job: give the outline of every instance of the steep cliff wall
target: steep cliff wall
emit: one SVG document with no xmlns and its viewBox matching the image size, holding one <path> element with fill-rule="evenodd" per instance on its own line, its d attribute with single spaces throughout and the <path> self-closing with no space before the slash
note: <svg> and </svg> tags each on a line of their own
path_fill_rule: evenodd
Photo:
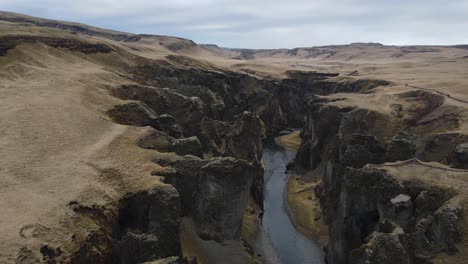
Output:
<svg viewBox="0 0 468 264">
<path fill-rule="evenodd" d="M 330 241 L 326 250 L 328 263 L 429 263 L 443 259 L 463 258 L 463 238 L 466 234 L 463 228 L 463 216 L 466 212 L 466 196 L 463 190 L 468 172 L 443 165 L 433 165 L 419 161 L 415 158 L 449 164 L 461 152 L 458 144 L 467 140 L 463 133 L 452 133 L 450 129 L 456 129 L 460 110 L 444 104 L 444 98 L 438 95 L 419 91 L 393 94 L 383 102 L 380 109 L 371 108 L 364 102 L 354 101 L 351 94 L 347 100 L 330 98 L 323 98 L 310 101 L 309 111 L 302 134 L 303 140 L 295 161 L 295 167 L 304 170 L 319 170 L 322 175 L 322 184 L 318 189 L 324 214 L 329 227 Z M 446 126 L 439 127 L 446 121 Z M 390 111 L 382 111 L 385 107 Z"/>
<path fill-rule="evenodd" d="M 115 121 L 126 125 L 151 126 L 157 130 L 149 136 L 140 140 L 140 146 L 164 153 L 175 152 L 178 156 L 164 155 L 154 161 L 165 168 L 153 174 L 165 177 L 164 181 L 175 186 L 180 196 L 182 215 L 193 218 L 201 238 L 220 241 L 240 238 L 240 228 L 249 197 L 253 198 L 259 208 L 263 208 L 263 171 L 261 166 L 262 150 L 262 141 L 267 133 L 273 134 L 289 126 L 315 127 L 313 119 L 303 115 L 308 112 L 308 101 L 321 101 L 318 96 L 344 92 L 364 92 L 391 83 L 378 80 L 356 80 L 348 78 L 336 79 L 336 75 L 326 74 L 290 72 L 288 79 L 269 80 L 238 73 L 190 66 L 193 61 L 183 64 L 187 58 L 172 56 L 169 62 L 146 62 L 133 68 L 136 74 L 134 79 L 140 85 L 123 85 L 110 88 L 110 93 L 120 99 L 137 101 L 115 107 L 107 112 Z M 365 143 L 377 152 L 375 160 L 381 161 L 380 153 L 388 152 L 389 159 L 397 159 L 400 150 L 414 147 L 411 143 L 401 139 L 392 140 L 387 146 L 379 143 L 373 136 L 349 136 L 350 148 L 348 156 L 349 163 L 353 163 L 359 145 Z M 333 127 L 326 130 L 304 130 L 304 137 L 311 137 L 308 143 L 304 144 L 299 152 L 314 153 L 313 149 L 319 147 L 320 142 L 315 140 L 315 132 L 333 138 Z M 340 129 L 334 122 L 340 118 L 341 112 L 352 111 L 348 108 L 341 110 L 332 108 L 319 110 L 327 114 L 323 122 Z M 345 128 L 353 130 L 368 112 L 356 111 L 356 116 L 348 115 Z M 303 161 L 296 163 L 308 168 L 320 163 L 320 158 L 299 154 L 298 159 L 305 157 Z M 183 147 L 177 148 L 177 143 Z"/>
<path fill-rule="evenodd" d="M 173 185 L 177 191 L 174 199 L 151 202 L 153 196 L 149 193 L 136 194 L 124 201 L 114 238 L 118 250 L 114 257 L 115 261 L 123 263 L 136 263 L 181 254 L 177 233 L 177 224 L 182 216 L 193 218 L 197 233 L 202 239 L 221 241 L 240 239 L 242 223 L 249 199 L 254 200 L 259 208 L 263 208 L 263 193 L 262 142 L 268 131 L 273 132 L 286 126 L 288 113 L 282 111 L 278 99 L 264 90 L 269 89 L 276 94 L 280 86 L 270 81 L 262 80 L 245 75 L 228 72 L 216 72 L 171 65 L 164 62 L 154 63 L 135 67 L 135 69 L 147 69 L 134 79 L 140 84 L 112 86 L 109 91 L 112 95 L 122 100 L 133 100 L 115 106 L 106 112 L 117 123 L 133 126 L 149 126 L 153 128 L 151 132 L 139 139 L 137 143 L 139 147 L 156 151 L 161 154 L 153 161 L 163 168 L 153 172 L 153 176 L 161 176 L 164 182 Z M 164 212 L 173 213 L 161 221 L 153 220 L 152 214 L 154 205 Z M 158 230 L 149 226 L 151 222 L 158 223 Z M 262 115 L 264 119 L 271 126 L 266 126 L 258 114 Z"/>
</svg>

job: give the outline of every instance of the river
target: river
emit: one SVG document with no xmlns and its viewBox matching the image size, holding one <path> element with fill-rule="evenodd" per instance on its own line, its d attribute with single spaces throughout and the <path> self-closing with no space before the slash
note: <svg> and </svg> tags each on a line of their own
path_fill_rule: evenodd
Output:
<svg viewBox="0 0 468 264">
<path fill-rule="evenodd" d="M 315 243 L 306 237 L 295 228 L 290 219 L 286 209 L 286 186 L 289 175 L 285 171 L 287 163 L 295 157 L 295 150 L 284 148 L 272 140 L 264 145 L 263 157 L 265 169 L 265 177 L 266 181 L 265 186 L 263 229 L 265 234 L 269 239 L 280 261 L 285 264 L 324 264 L 322 251 Z"/>
</svg>

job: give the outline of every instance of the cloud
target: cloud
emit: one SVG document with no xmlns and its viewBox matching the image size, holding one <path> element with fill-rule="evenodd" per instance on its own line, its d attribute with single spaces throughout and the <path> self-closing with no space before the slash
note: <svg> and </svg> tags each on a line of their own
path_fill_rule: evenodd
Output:
<svg viewBox="0 0 468 264">
<path fill-rule="evenodd" d="M 165 34 L 189 38 L 199 43 L 213 43 L 229 47 L 272 48 L 340 44 L 355 42 L 381 42 L 387 44 L 451 44 L 468 43 L 468 35 L 464 33 L 468 25 L 468 2 L 464 0 L 443 1 L 439 0 L 379 0 L 292 0 L 288 1 L 266 0 L 162 0 L 155 1 L 131 0 L 83 0 L 79 1 L 37 0 L 33 1 L 17 0 L 0 0 L 0 9 L 60 20 L 75 21 L 108 28 L 136 33 Z"/>
</svg>

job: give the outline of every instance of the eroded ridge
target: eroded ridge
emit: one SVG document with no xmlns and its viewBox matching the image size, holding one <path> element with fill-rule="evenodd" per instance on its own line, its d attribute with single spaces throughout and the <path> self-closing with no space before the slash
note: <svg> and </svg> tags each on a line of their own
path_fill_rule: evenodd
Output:
<svg viewBox="0 0 468 264">
<path fill-rule="evenodd" d="M 343 99 L 336 101 L 337 95 L 310 101 L 311 108 L 302 135 L 303 141 L 295 161 L 295 167 L 305 170 L 318 170 L 322 176 L 322 183 L 318 189 L 324 213 L 330 232 L 330 241 L 327 247 L 327 262 L 332 263 L 403 263 L 442 261 L 463 262 L 466 233 L 464 228 L 466 205 L 466 192 L 462 190 L 466 184 L 468 173 L 464 168 L 463 144 L 468 139 L 465 132 L 458 130 L 465 117 L 461 113 L 466 110 L 460 106 L 453 106 L 445 101 L 443 96 L 425 91 L 410 91 L 389 95 L 379 108 L 373 108 L 358 100 L 361 95 L 339 95 Z M 362 97 L 372 98 L 371 94 Z"/>
</svg>

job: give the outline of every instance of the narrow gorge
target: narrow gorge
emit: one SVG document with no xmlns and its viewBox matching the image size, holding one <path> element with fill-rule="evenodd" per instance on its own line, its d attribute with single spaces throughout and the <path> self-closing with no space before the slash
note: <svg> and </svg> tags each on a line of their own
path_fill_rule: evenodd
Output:
<svg viewBox="0 0 468 264">
<path fill-rule="evenodd" d="M 468 107 L 462 93 L 449 96 L 435 88 L 418 88 L 419 83 L 432 76 L 425 75 L 414 81 L 403 72 L 414 65 L 425 68 L 403 56 L 422 55 L 428 61 L 435 60 L 427 49 L 389 46 L 367 43 L 286 50 L 238 50 L 198 44 L 182 38 L 115 32 L 73 23 L 50 21 L 0 11 L 0 24 L 6 33 L 0 34 L 0 88 L 3 96 L 1 120 L 15 132 L 2 130 L 1 199 L 5 213 L 1 218 L 5 233 L 0 245 L 0 263 L 150 263 L 155 264 L 278 263 L 379 264 L 466 263 L 468 151 Z M 458 60 L 467 50 L 459 47 L 439 47 L 444 59 Z M 377 64 L 380 54 L 390 53 L 396 64 Z M 448 84 L 453 73 L 447 71 L 447 76 L 438 76 Z M 404 73 L 392 73 L 395 68 Z"/>
<path fill-rule="evenodd" d="M 460 145 L 468 138 L 444 132 L 457 126 L 459 113 L 449 106 L 443 106 L 444 97 L 424 91 L 405 92 L 395 95 L 390 114 L 341 104 L 340 94 L 345 93 L 367 96 L 376 88 L 390 86 L 390 82 L 379 80 L 359 80 L 312 72 L 289 72 L 289 79 L 269 80 L 238 73 L 174 67 L 161 63 L 140 66 L 135 69 L 135 80 L 139 85 L 127 85 L 111 88 L 111 93 L 120 99 L 137 101 L 115 107 L 108 112 L 115 121 L 126 125 L 151 126 L 156 130 L 139 141 L 139 146 L 161 152 L 175 152 L 177 156 L 170 155 L 154 160 L 164 168 L 154 173 L 176 189 L 181 204 L 180 215 L 178 210 L 161 209 L 174 214 L 166 219 L 178 222 L 180 217 L 190 217 L 201 239 L 219 241 L 243 239 L 241 232 L 246 213 L 260 217 L 281 217 L 273 213 L 264 214 L 264 173 L 262 165 L 263 141 L 288 127 L 302 127 L 302 142 L 294 162 L 287 165 L 301 173 L 317 170 L 321 177 L 321 182 L 310 194 L 319 196 L 330 235 L 325 251 L 327 263 L 421 263 L 440 254 L 452 254 L 458 252 L 457 243 L 462 241 L 463 206 L 457 191 L 434 183 L 432 178 L 446 177 L 456 182 L 467 173 L 456 168 Z M 137 252 L 160 248 L 160 243 L 176 245 L 177 237 L 152 242 L 142 235 L 136 252 L 124 253 L 130 256 L 145 256 Z M 155 221 L 159 227 L 172 226 L 171 234 L 176 234 L 176 225 L 151 218 L 151 205 L 149 211 L 138 212 L 150 215 L 149 223 Z M 252 260 L 262 259 L 255 246 L 244 239 Z M 182 254 L 172 245 L 169 251 L 159 257 Z M 313 260 L 302 261 L 287 257 L 285 263 L 312 263 Z M 265 163 L 267 172 L 277 162 L 287 164 L 287 160 Z M 446 147 L 437 157 L 432 149 L 442 145 Z M 411 102 L 412 106 L 404 109 L 399 102 Z M 171 57 L 172 62 L 179 63 L 184 57 Z M 270 218 L 263 218 L 263 223 L 269 227 Z M 128 247 L 124 244 L 120 252 L 128 252 Z M 444 167 L 443 163 L 452 164 L 454 168 Z M 122 263 L 139 263 L 128 259 Z M 287 226 L 274 225 L 283 230 Z M 178 208 L 169 202 L 168 207 Z M 442 165 L 431 165 L 435 161 Z M 419 171 L 422 175 L 412 175 Z"/>
</svg>

